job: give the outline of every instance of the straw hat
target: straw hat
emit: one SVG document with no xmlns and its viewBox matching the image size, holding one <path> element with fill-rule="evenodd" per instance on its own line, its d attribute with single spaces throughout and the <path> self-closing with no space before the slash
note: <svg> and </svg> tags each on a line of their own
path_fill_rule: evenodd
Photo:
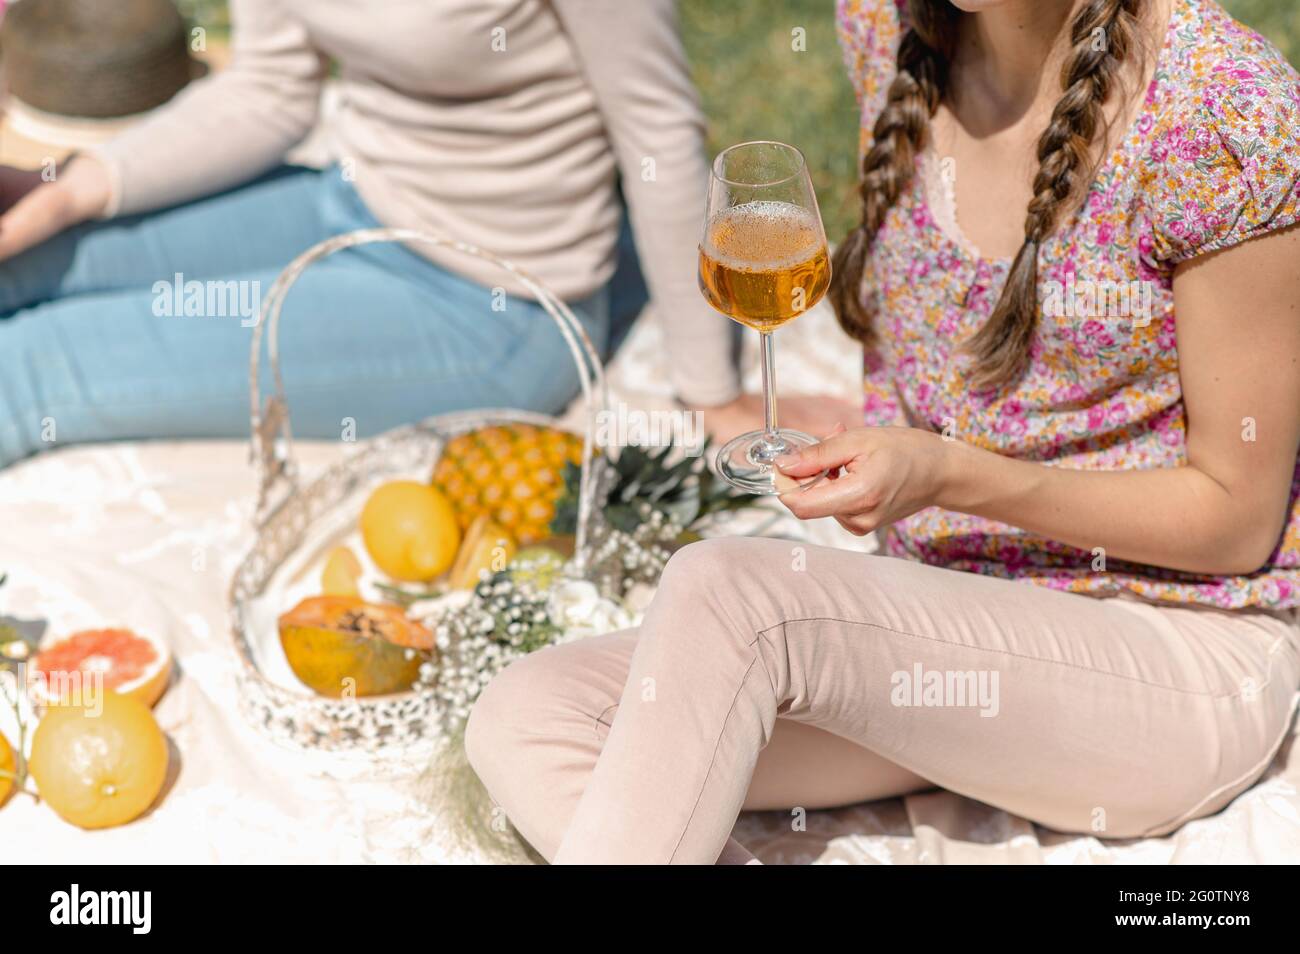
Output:
<svg viewBox="0 0 1300 954">
<path fill-rule="evenodd" d="M 167 101 L 189 82 L 195 71 L 187 46 L 185 22 L 171 0 L 23 0 L 9 5 L 0 24 L 0 43 L 9 95 L 38 114 L 100 120 L 143 113 Z"/>
</svg>

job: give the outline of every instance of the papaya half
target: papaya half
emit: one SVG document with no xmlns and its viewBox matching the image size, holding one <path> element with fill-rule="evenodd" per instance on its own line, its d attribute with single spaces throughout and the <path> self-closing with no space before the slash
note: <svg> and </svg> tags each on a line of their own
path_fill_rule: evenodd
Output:
<svg viewBox="0 0 1300 954">
<path fill-rule="evenodd" d="M 409 690 L 415 682 L 421 665 L 434 654 L 434 638 L 428 629 L 407 617 L 399 607 L 367 602 L 354 596 L 318 596 L 306 598 L 279 618 L 279 635 L 286 659 L 299 680 L 320 695 L 336 698 L 381 695 Z"/>
</svg>

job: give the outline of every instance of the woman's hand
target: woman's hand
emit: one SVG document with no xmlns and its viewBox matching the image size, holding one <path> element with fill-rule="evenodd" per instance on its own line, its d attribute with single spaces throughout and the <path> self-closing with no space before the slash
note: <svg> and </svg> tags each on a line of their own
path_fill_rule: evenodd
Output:
<svg viewBox="0 0 1300 954">
<path fill-rule="evenodd" d="M 779 398 L 778 417 L 780 426 L 792 428 L 817 436 L 828 434 L 838 425 L 845 426 L 861 419 L 862 410 L 851 402 L 826 395 L 807 395 L 793 394 Z M 761 430 L 764 426 L 764 409 L 762 395 L 745 393 L 728 404 L 715 407 L 691 407 L 703 414 L 705 430 L 720 444 L 748 431 Z"/>
<path fill-rule="evenodd" d="M 951 445 L 936 433 L 909 427 L 868 427 L 839 432 L 798 454 L 778 459 L 778 470 L 793 478 L 808 478 L 829 469 L 831 479 L 824 480 L 807 489 L 787 492 L 778 498 L 801 520 L 832 515 L 848 531 L 861 536 L 937 503 L 948 478 Z"/>
<path fill-rule="evenodd" d="M 110 184 L 107 171 L 98 160 L 83 156 L 73 160 L 51 181 L 45 181 L 39 170 L 23 170 L 0 165 L 0 261 L 12 257 L 72 226 L 100 215 L 106 207 L 110 196 Z"/>
</svg>

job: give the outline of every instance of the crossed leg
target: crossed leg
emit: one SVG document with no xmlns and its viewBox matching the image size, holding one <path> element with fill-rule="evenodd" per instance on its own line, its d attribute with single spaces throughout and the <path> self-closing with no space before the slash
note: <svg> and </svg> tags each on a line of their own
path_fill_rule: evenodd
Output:
<svg viewBox="0 0 1300 954">
<path fill-rule="evenodd" d="M 552 860 L 600 755 L 618 708 L 638 639 L 638 630 L 632 629 L 544 649 L 503 671 L 476 705 L 473 726 L 466 739 L 470 760 L 492 795 L 518 830 L 545 859 Z M 899 795 L 931 787 L 929 783 L 905 769 L 849 741 L 815 727 L 788 719 L 778 719 L 769 744 L 759 755 L 744 803 L 745 810 L 834 807 Z M 733 841 L 724 852 L 723 861 L 743 862 L 752 856 Z"/>
<path fill-rule="evenodd" d="M 730 538 L 690 545 L 674 557 L 640 629 L 542 651 L 512 665 L 492 682 L 475 707 L 467 733 L 469 759 L 495 798 L 527 839 L 547 858 L 563 862 L 713 862 L 743 855 L 727 838 L 741 808 L 827 807 L 939 785 L 1057 829 L 1123 837 L 1163 833 L 1221 807 L 1262 773 L 1285 734 L 1300 680 L 1300 638 L 1293 622 L 1264 613 L 1137 605 L 1126 600 L 1093 598 L 893 559 L 812 547 L 796 562 L 786 541 Z M 922 696 L 899 688 L 917 673 L 939 675 Z M 966 678 L 983 675 L 994 691 L 985 699 Z M 969 699 L 944 698 L 954 687 L 971 689 Z"/>
</svg>

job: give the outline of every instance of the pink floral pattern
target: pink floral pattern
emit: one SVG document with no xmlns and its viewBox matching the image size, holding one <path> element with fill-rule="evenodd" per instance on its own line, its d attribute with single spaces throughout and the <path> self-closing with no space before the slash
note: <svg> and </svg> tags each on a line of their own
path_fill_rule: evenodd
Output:
<svg viewBox="0 0 1300 954">
<path fill-rule="evenodd" d="M 1272 46 L 1209 0 L 1178 0 L 1140 115 L 1106 157 L 1080 210 L 1039 249 L 1040 298 L 1073 287 L 1070 307 L 1045 309 L 1031 347 L 1030 368 L 1012 392 L 971 392 L 964 386 L 966 357 L 954 347 L 989 317 L 1009 268 L 1009 260 L 977 258 L 939 228 L 929 208 L 920 174 L 888 215 L 872 248 L 862 287 L 876 305 L 882 344 L 865 357 L 865 416 L 868 424 L 907 423 L 952 433 L 970 443 L 1011 456 L 1069 468 L 1104 470 L 1174 467 L 1185 463 L 1186 423 L 1178 373 L 1172 275 L 1179 262 L 1300 221 L 1300 76 Z M 1300 606 L 1300 465 L 1298 459 L 1286 528 L 1266 566 L 1250 576 L 1208 577 L 1111 560 L 993 521 L 931 508 L 893 525 L 884 538 L 887 553 L 961 570 L 1022 579 L 1066 590 L 1107 597 L 1127 591 L 1154 600 L 1202 603 L 1224 608 Z M 862 106 L 861 142 L 865 148 L 892 76 L 905 5 L 894 0 L 838 0 L 840 42 Z M 1097 297 L 1136 281 L 1150 294 L 1150 309 L 1094 307 Z"/>
</svg>

